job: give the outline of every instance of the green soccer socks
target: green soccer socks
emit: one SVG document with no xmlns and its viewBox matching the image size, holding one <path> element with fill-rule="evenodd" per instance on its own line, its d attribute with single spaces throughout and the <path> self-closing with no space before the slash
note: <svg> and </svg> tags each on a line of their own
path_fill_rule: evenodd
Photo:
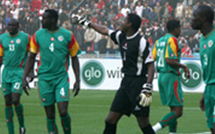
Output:
<svg viewBox="0 0 215 134">
<path fill-rule="evenodd" d="M 177 121 L 177 114 L 176 116 L 175 112 L 171 112 L 169 113 L 163 117 L 161 121 L 157 123 L 153 126 L 153 130 L 156 132 L 160 130 L 166 126 L 170 125 L 169 126 L 169 130 L 172 130 L 169 132 L 174 132 L 175 131 L 176 132 L 177 123 L 176 119 Z"/>
<path fill-rule="evenodd" d="M 19 105 L 15 106 L 15 111 L 17 115 L 19 123 L 19 127 L 22 128 L 26 127 L 24 125 L 24 118 L 23 109 L 23 105 L 20 103 Z"/>
<path fill-rule="evenodd" d="M 61 122 L 64 132 L 64 134 L 71 134 L 71 119 L 69 113 L 67 116 L 63 117 L 61 117 Z"/>
<path fill-rule="evenodd" d="M 169 132 L 172 133 L 176 133 L 177 131 L 177 120 L 175 121 L 170 124 L 169 125 Z"/>
<path fill-rule="evenodd" d="M 47 117 L 47 126 L 49 134 L 58 134 L 58 129 L 56 124 L 55 119 L 48 119 Z"/>
<path fill-rule="evenodd" d="M 7 124 L 9 134 L 14 134 L 14 130 L 13 115 L 14 115 L 13 108 L 12 106 L 6 106 L 5 108 L 5 112 Z"/>
<path fill-rule="evenodd" d="M 162 118 L 160 122 L 160 123 L 162 127 L 163 128 L 168 125 L 170 125 L 170 124 L 175 122 L 177 118 L 177 114 L 176 116 L 175 112 L 171 112 L 169 113 Z"/>
</svg>

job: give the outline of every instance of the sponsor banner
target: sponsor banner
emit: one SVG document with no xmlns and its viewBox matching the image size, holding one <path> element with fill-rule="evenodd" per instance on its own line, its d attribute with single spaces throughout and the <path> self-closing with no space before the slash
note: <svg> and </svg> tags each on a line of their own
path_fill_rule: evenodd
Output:
<svg viewBox="0 0 215 134">
<path fill-rule="evenodd" d="M 119 88 L 122 77 L 123 79 L 123 75 L 121 72 L 122 63 L 121 59 L 79 59 L 80 65 L 81 85 L 81 89 L 87 89 L 108 90 L 116 90 Z M 203 92 L 204 90 L 205 85 L 203 81 L 200 60 L 196 59 L 197 60 L 192 60 L 188 59 L 190 60 L 182 60 L 181 63 L 186 64 L 190 69 L 191 74 L 191 78 L 190 79 L 186 79 L 182 68 L 181 72 L 181 76 L 180 76 L 182 87 L 184 92 Z M 70 83 L 70 87 L 72 90 L 75 79 L 74 74 L 72 69 L 70 65 L 69 70 Z M 158 73 L 155 73 L 155 74 L 153 82 L 153 89 L 154 91 L 158 91 Z M 36 79 L 29 85 L 32 87 L 37 87 L 37 79 Z"/>
</svg>

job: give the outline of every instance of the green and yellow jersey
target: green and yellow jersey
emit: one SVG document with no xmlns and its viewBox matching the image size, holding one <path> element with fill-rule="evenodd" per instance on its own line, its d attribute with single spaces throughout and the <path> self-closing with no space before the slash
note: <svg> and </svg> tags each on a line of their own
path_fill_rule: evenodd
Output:
<svg viewBox="0 0 215 134">
<path fill-rule="evenodd" d="M 39 79 L 50 80 L 57 78 L 66 74 L 67 74 L 68 62 L 69 54 L 72 58 L 73 57 L 77 55 L 79 50 L 79 46 L 72 32 L 69 31 L 61 27 L 56 31 L 52 32 L 47 30 L 48 29 L 42 29 L 36 32 L 33 36 L 30 45 L 30 52 L 35 53 L 40 52 L 40 65 L 38 69 L 38 73 Z"/>
<path fill-rule="evenodd" d="M 0 36 L 0 56 L 4 57 L 3 58 L 3 63 L 5 68 L 13 68 L 13 69 L 17 68 L 24 67 L 24 61 L 25 61 L 27 57 L 27 53 L 26 53 L 29 48 L 30 44 L 30 41 L 31 37 L 27 34 L 23 32 L 19 32 L 19 33 L 13 36 L 12 37 L 9 33 L 5 33 Z"/>
<path fill-rule="evenodd" d="M 179 70 L 175 68 L 174 68 L 167 64 L 165 59 L 167 58 L 177 60 L 179 62 L 180 62 L 181 48 L 178 44 L 177 39 L 177 38 L 173 36 L 174 35 L 167 33 L 169 34 L 167 34 L 156 41 L 154 45 L 153 52 L 152 52 L 154 60 L 157 61 L 156 64 L 156 68 L 158 72 L 162 72 L 163 73 L 168 72 L 172 72 L 178 75 L 180 74 Z"/>
<path fill-rule="evenodd" d="M 215 27 L 212 31 L 205 36 L 202 36 L 200 39 L 200 57 L 203 73 L 203 77 L 204 81 L 206 84 L 210 84 L 215 83 L 215 63 L 214 59 L 215 55 Z"/>
</svg>

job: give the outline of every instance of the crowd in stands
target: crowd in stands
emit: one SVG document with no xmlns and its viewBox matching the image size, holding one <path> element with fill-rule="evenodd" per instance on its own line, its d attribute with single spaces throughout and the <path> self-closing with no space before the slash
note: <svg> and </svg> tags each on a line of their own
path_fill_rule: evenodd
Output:
<svg viewBox="0 0 215 134">
<path fill-rule="evenodd" d="M 73 24 L 71 20 L 71 12 L 75 13 L 87 18 L 93 22 L 105 25 L 114 30 L 119 29 L 119 21 L 125 17 L 129 13 L 134 13 L 138 15 L 142 18 L 142 24 L 139 30 L 140 34 L 146 38 L 149 42 L 152 47 L 155 41 L 166 33 L 166 22 L 170 19 L 176 18 L 181 20 L 182 33 L 179 39 L 179 44 L 182 48 L 182 56 L 192 56 L 199 51 L 199 40 L 201 36 L 201 32 L 192 30 L 190 24 L 193 14 L 193 12 L 199 5 L 204 4 L 211 6 L 215 10 L 215 0 L 85 0 L 77 10 L 73 11 L 76 7 L 79 4 L 80 0 L 0 0 L 1 5 L 0 8 L 0 34 L 6 32 L 7 26 L 8 21 L 12 18 L 18 19 L 20 23 L 20 30 L 28 33 L 32 36 L 37 30 L 41 28 L 41 16 L 45 10 L 50 8 L 58 10 L 59 14 L 59 25 L 67 29 L 71 30 L 74 34 L 82 50 L 88 53 L 102 53 L 100 54 L 114 53 L 114 54 L 118 53 L 118 46 L 111 41 L 109 37 L 104 36 L 96 32 L 92 29 Z"/>
</svg>

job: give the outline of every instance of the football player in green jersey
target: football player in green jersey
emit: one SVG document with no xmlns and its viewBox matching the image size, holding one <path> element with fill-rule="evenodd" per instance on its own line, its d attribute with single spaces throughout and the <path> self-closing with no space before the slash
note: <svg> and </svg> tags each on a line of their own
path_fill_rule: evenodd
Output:
<svg viewBox="0 0 215 134">
<path fill-rule="evenodd" d="M 22 94 L 22 79 L 24 71 L 24 62 L 27 57 L 27 51 L 30 45 L 30 38 L 31 38 L 28 34 L 19 31 L 19 23 L 16 19 L 11 19 L 8 23 L 8 33 L 5 33 L 0 36 L 0 65 L 1 67 L 3 61 L 4 68 L 2 74 L 2 90 L 4 95 L 5 101 L 5 112 L 7 121 L 7 125 L 9 133 L 10 134 L 14 134 L 14 128 L 13 117 L 14 113 L 13 108 L 13 104 L 15 107 L 15 111 L 17 115 L 19 123 L 20 133 L 21 134 L 25 134 L 26 132 L 24 123 L 23 106 L 21 102 L 20 103 L 20 98 Z"/>
<path fill-rule="evenodd" d="M 193 18 L 191 22 L 191 25 L 193 29 L 200 30 L 203 35 L 200 39 L 200 59 L 202 67 L 203 73 L 203 79 L 205 83 L 206 84 L 204 93 L 200 101 L 200 108 L 204 111 L 205 111 L 207 119 L 207 124 L 208 126 L 211 130 L 212 134 L 215 134 L 215 64 L 214 60 L 215 54 L 215 28 L 213 25 L 214 16 L 214 12 L 211 8 L 211 7 L 205 5 L 201 5 L 203 6 L 200 6 L 195 10 L 193 14 Z"/>
<path fill-rule="evenodd" d="M 34 64 L 36 54 L 40 51 L 40 65 L 38 69 L 38 74 L 39 80 L 38 84 L 39 88 L 39 94 L 46 113 L 48 133 L 51 134 L 59 134 L 58 129 L 55 120 L 55 101 L 57 105 L 61 119 L 62 126 L 65 134 L 71 134 L 71 121 L 70 116 L 68 112 L 68 107 L 70 94 L 69 85 L 69 78 L 67 72 L 68 62 L 67 64 L 68 59 L 68 55 L 70 55 L 72 63 L 72 67 L 75 75 L 76 80 L 75 82 L 73 91 L 75 92 L 74 95 L 75 97 L 77 95 L 80 89 L 80 78 L 79 61 L 77 55 L 79 48 L 79 46 L 73 34 L 69 31 L 57 25 L 58 19 L 58 12 L 51 9 L 47 9 L 42 16 L 42 29 L 38 31 L 33 35 L 30 45 L 30 55 L 27 61 L 25 70 L 23 78 L 23 85 L 24 91 L 28 94 L 27 87 L 28 89 L 28 84 L 26 80 L 27 75 Z"/>
<path fill-rule="evenodd" d="M 169 126 L 169 130 L 170 134 L 176 133 L 177 129 L 177 118 L 181 117 L 182 116 L 183 106 L 183 92 L 181 87 L 180 78 L 180 73 L 179 68 L 183 68 L 186 76 L 189 78 L 189 68 L 186 66 L 180 63 L 181 48 L 182 47 L 178 45 L 177 37 L 178 38 L 181 32 L 181 30 L 180 21 L 176 20 L 171 20 L 167 22 L 167 27 L 168 33 L 156 41 L 155 45 L 154 43 L 153 54 L 154 60 L 156 60 L 156 69 L 159 73 L 158 82 L 160 97 L 163 105 L 169 106 L 170 108 L 170 113 L 166 114 L 157 124 L 153 126 L 154 131 L 156 132 L 167 126 Z"/>
</svg>

